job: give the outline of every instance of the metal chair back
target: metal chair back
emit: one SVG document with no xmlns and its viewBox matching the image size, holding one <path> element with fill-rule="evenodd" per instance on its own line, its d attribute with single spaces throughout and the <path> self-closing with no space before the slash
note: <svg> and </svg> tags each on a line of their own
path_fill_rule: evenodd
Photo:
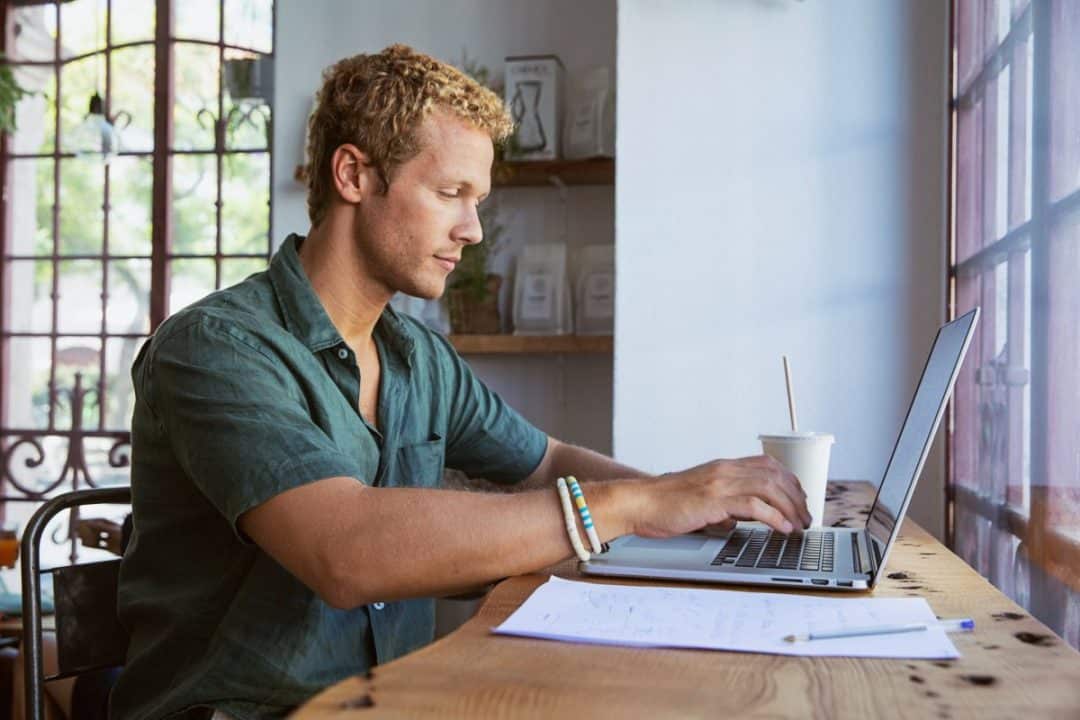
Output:
<svg viewBox="0 0 1080 720">
<path fill-rule="evenodd" d="M 40 548 L 41 538 L 48 523 L 58 513 L 73 507 L 95 504 L 130 504 L 131 498 L 130 487 L 79 490 L 60 495 L 43 504 L 28 521 L 21 539 L 23 602 L 23 645 L 26 710 L 29 720 L 41 720 L 44 716 L 43 684 L 47 680 L 69 677 L 93 670 L 123 665 L 129 637 L 117 619 L 117 595 L 120 559 L 58 567 L 45 571 L 52 574 L 56 631 L 58 672 L 46 676 L 43 665 Z"/>
</svg>

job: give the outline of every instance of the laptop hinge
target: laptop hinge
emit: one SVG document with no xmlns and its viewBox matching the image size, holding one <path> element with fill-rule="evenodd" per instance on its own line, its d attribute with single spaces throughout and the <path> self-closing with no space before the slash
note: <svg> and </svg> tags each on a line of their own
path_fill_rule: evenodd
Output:
<svg viewBox="0 0 1080 720">
<path fill-rule="evenodd" d="M 869 576 L 872 578 L 876 577 L 881 565 L 881 555 L 878 544 L 872 534 L 866 529 L 865 534 L 869 557 L 871 570 Z"/>
<path fill-rule="evenodd" d="M 854 565 L 857 573 L 865 574 L 872 579 L 875 576 L 879 565 L 876 549 L 871 535 L 868 530 L 864 530 L 856 536 Z"/>
</svg>

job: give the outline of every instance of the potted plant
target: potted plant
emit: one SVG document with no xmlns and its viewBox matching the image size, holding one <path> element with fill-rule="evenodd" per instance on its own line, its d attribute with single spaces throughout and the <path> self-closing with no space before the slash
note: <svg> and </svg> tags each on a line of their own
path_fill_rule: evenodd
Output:
<svg viewBox="0 0 1080 720">
<path fill-rule="evenodd" d="M 498 334 L 501 329 L 498 302 L 502 277 L 489 271 L 489 260 L 498 250 L 499 241 L 504 228 L 497 220 L 497 205 L 493 196 L 480 208 L 479 215 L 484 234 L 483 242 L 464 246 L 462 257 L 450 279 L 446 297 L 450 316 L 451 331 L 456 334 Z"/>
<path fill-rule="evenodd" d="M 498 207 L 494 193 L 480 208 L 479 216 L 484 235 L 483 243 L 464 246 L 461 259 L 451 277 L 446 295 L 452 334 L 498 334 L 501 330 L 498 302 L 502 277 L 489 271 L 489 262 L 492 256 L 497 253 L 500 237 L 504 229 L 497 219 Z M 463 50 L 461 70 L 481 84 L 498 92 L 486 67 L 469 58 Z"/>
</svg>

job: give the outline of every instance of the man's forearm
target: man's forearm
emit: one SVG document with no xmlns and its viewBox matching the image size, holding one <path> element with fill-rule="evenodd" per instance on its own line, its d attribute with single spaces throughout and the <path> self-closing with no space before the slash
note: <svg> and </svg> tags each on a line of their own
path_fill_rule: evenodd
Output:
<svg viewBox="0 0 1080 720">
<path fill-rule="evenodd" d="M 333 550 L 333 586 L 328 600 L 339 607 L 353 607 L 370 602 L 448 594 L 513 575 L 532 572 L 556 563 L 574 554 L 565 531 L 564 515 L 554 487 L 513 494 L 464 492 L 402 488 L 365 488 L 342 516 L 354 519 L 339 533 L 345 544 Z M 586 487 L 591 511 L 604 541 L 632 531 L 634 494 L 626 483 L 600 483 Z"/>
<path fill-rule="evenodd" d="M 541 464 L 529 477 L 523 487 L 531 489 L 536 488 L 550 487 L 559 476 L 574 475 L 577 479 L 586 481 L 640 478 L 651 477 L 646 473 L 619 463 L 613 459 L 600 453 L 550 438 L 548 450 Z"/>
</svg>

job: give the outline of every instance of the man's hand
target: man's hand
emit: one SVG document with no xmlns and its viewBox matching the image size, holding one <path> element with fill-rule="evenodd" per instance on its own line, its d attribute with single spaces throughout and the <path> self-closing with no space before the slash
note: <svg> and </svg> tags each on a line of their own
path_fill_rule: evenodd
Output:
<svg viewBox="0 0 1080 720">
<path fill-rule="evenodd" d="M 645 537 L 660 538 L 697 531 L 711 525 L 730 526 L 735 520 L 753 520 L 760 521 L 785 534 L 810 525 L 811 517 L 806 506 L 806 497 L 796 477 L 771 457 L 763 455 L 735 460 L 716 460 L 681 472 L 667 474 L 655 479 L 636 481 L 640 499 L 632 524 L 634 534 Z"/>
</svg>

